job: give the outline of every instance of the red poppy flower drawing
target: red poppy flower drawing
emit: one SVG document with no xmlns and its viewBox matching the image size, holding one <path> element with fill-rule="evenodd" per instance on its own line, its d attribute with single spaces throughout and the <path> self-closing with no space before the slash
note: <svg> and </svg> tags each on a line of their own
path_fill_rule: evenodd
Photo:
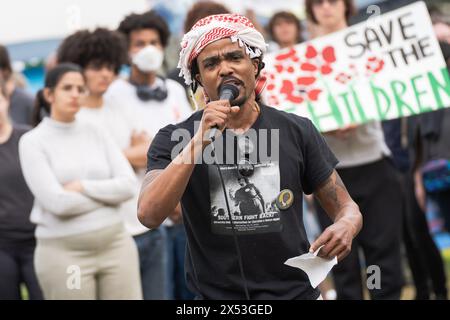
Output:
<svg viewBox="0 0 450 320">
<path fill-rule="evenodd" d="M 265 96 L 268 104 L 276 106 L 280 106 L 285 102 L 297 105 L 307 101 L 316 102 L 331 89 L 331 84 L 346 86 L 353 85 L 356 81 L 363 80 L 380 73 L 384 71 L 385 63 L 382 57 L 378 57 L 373 54 L 366 58 L 349 61 L 344 65 L 342 60 L 338 65 L 337 60 L 337 52 L 334 46 L 329 45 L 320 48 L 310 43 L 305 46 L 288 49 L 274 57 L 269 68 L 261 72 L 267 78 L 267 85 L 265 88 Z"/>
<path fill-rule="evenodd" d="M 304 71 L 314 72 L 319 71 L 322 75 L 326 75 L 331 74 L 333 70 L 331 65 L 336 61 L 335 53 L 333 47 L 329 46 L 323 48 L 320 56 L 317 51 L 312 45 L 308 45 L 306 49 L 305 57 L 309 60 L 301 64 L 300 69 Z"/>
<path fill-rule="evenodd" d="M 295 49 L 293 48 L 292 48 L 286 53 L 284 53 L 277 56 L 275 58 L 276 61 L 283 61 L 289 59 L 293 60 L 295 56 L 296 58 L 297 53 Z"/>
<path fill-rule="evenodd" d="M 360 73 L 356 65 L 352 63 L 350 63 L 347 68 L 348 72 L 340 72 L 334 77 L 335 81 L 339 83 L 344 85 L 348 83 L 352 80 L 358 79 L 360 77 Z M 361 67 L 364 67 L 365 73 L 364 72 L 365 77 L 369 77 L 382 71 L 385 63 L 382 59 L 375 57 L 369 57 L 364 65 L 363 63 Z"/>
<path fill-rule="evenodd" d="M 305 57 L 308 59 L 312 59 L 316 57 L 318 53 L 317 54 L 317 50 L 311 45 L 308 45 L 305 53 Z"/>
<path fill-rule="evenodd" d="M 284 69 L 283 65 L 279 64 L 277 64 L 274 66 L 277 72 L 279 73 L 283 72 Z"/>
<path fill-rule="evenodd" d="M 279 104 L 279 100 L 273 91 L 277 88 L 276 87 L 275 83 L 276 77 L 274 73 L 270 73 L 265 70 L 263 70 L 260 77 L 262 77 L 266 80 L 265 87 L 262 89 L 269 93 L 270 91 L 270 95 L 268 93 L 267 97 L 267 102 L 269 105 L 278 106 Z"/>
<path fill-rule="evenodd" d="M 267 91 L 268 104 L 279 105 L 280 100 L 286 100 L 296 104 L 300 104 L 307 100 L 312 101 L 317 101 L 324 90 L 318 88 L 318 78 L 322 76 L 327 76 L 333 73 L 333 65 L 336 61 L 335 50 L 332 46 L 327 46 L 318 51 L 311 43 L 306 48 L 304 55 L 300 59 L 300 54 L 293 48 L 288 51 L 276 56 L 273 67 L 274 69 L 272 73 L 268 72 L 262 74 L 267 78 L 266 93 Z M 279 75 L 286 75 L 285 77 Z"/>
<path fill-rule="evenodd" d="M 295 103 L 299 103 L 299 104 L 303 102 L 307 99 L 311 101 L 317 101 L 319 95 L 322 91 L 321 89 L 313 88 L 309 85 L 305 86 L 301 85 L 304 79 L 298 78 L 296 86 L 292 81 L 288 80 L 283 80 L 281 90 L 280 88 L 280 93 L 285 95 L 286 100 Z M 315 83 L 315 78 L 314 81 Z"/>
<path fill-rule="evenodd" d="M 345 84 L 349 82 L 352 78 L 352 76 L 346 73 L 342 72 L 340 72 L 335 78 L 336 81 L 342 84 Z"/>
<path fill-rule="evenodd" d="M 272 95 L 267 98 L 268 99 L 267 101 L 268 105 L 275 106 L 279 106 L 280 104 L 279 100 L 276 95 Z"/>
<path fill-rule="evenodd" d="M 366 68 L 367 71 L 369 75 L 378 73 L 382 70 L 384 66 L 384 60 L 373 56 L 367 59 Z"/>
</svg>

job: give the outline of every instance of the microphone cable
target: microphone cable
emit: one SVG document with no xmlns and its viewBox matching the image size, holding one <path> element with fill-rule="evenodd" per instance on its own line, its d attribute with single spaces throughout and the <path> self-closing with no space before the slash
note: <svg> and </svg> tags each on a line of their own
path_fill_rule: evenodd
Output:
<svg viewBox="0 0 450 320">
<path fill-rule="evenodd" d="M 220 166 L 218 163 L 217 157 L 214 146 L 215 138 L 214 135 L 211 139 L 211 143 L 212 153 L 214 160 L 214 165 L 217 167 L 222 187 L 222 189 L 225 199 L 229 220 L 231 226 L 234 242 L 235 248 L 237 253 L 238 261 L 241 277 L 243 281 L 243 285 L 245 294 L 247 300 L 250 300 L 250 296 L 248 288 L 247 280 L 245 274 L 243 266 L 242 257 L 238 241 L 238 239 L 233 219 L 231 216 L 231 212 L 225 185 L 221 170 L 220 171 Z"/>
</svg>

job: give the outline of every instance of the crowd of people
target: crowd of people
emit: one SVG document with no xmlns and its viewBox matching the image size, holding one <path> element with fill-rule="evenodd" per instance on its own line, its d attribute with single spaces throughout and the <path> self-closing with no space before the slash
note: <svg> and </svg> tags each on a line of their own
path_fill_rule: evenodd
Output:
<svg viewBox="0 0 450 320">
<path fill-rule="evenodd" d="M 274 14 L 265 28 L 252 19 L 233 15 L 224 5 L 210 1 L 197 2 L 187 13 L 184 25 L 185 40 L 180 57 L 180 69 L 162 71 L 170 34 L 168 23 L 154 11 L 125 16 L 115 31 L 103 28 L 78 31 L 63 39 L 55 54 L 56 62 L 47 70 L 43 88 L 33 97 L 16 81 L 6 47 L 0 47 L 0 299 L 22 299 L 24 285 L 29 299 L 165 299 L 252 298 L 319 299 L 321 293 L 312 289 L 304 276 L 275 263 L 294 253 L 300 254 L 324 244 L 320 254 L 325 257 L 338 256 L 339 262 L 331 274 L 338 299 L 364 299 L 367 291 L 371 299 L 400 299 L 405 282 L 402 260 L 403 247 L 413 279 L 417 299 L 447 299 L 447 280 L 442 256 L 434 241 L 425 214 L 432 209 L 442 217 L 445 230 L 450 231 L 450 108 L 406 118 L 350 126 L 321 134 L 305 119 L 277 111 L 254 94 L 255 82 L 264 66 L 262 62 L 266 43 L 270 38 L 269 52 L 294 46 L 302 42 L 347 28 L 355 9 L 353 0 L 305 0 L 306 22 L 301 22 L 292 12 L 282 11 Z M 204 148 L 209 145 L 194 133 L 194 121 L 201 121 L 200 132 L 216 125 L 223 129 L 271 128 L 268 124 L 282 128 L 286 154 L 295 154 L 294 159 L 280 160 L 278 180 L 292 185 L 291 189 L 300 193 L 278 222 L 267 226 L 271 233 L 263 230 L 240 236 L 240 230 L 221 229 L 216 235 L 209 210 L 214 199 L 207 177 L 214 174 L 206 166 L 180 165 L 170 161 L 170 133 L 181 127 L 192 133 L 191 147 L 198 143 Z M 242 211 L 267 212 L 260 186 L 238 171 L 230 197 Z M 217 82 L 239 82 L 242 108 L 234 109 L 218 100 Z M 434 13 L 432 18 L 446 63 L 450 66 L 450 26 L 444 16 Z M 218 36 L 212 31 L 221 27 L 222 19 L 202 19 L 212 15 L 231 18 L 242 38 L 237 42 L 228 41 L 232 35 Z M 367 288 L 360 270 L 369 265 L 378 265 L 382 273 L 380 288 Z M 212 34 L 200 47 L 199 28 Z M 258 194 L 258 204 L 245 205 L 251 192 Z M 296 173 L 297 167 L 287 160 L 300 162 L 307 172 Z M 307 139 L 304 146 L 291 142 L 298 138 L 293 132 Z M 124 64 L 130 69 L 127 77 L 118 76 Z M 331 240 L 340 237 L 346 239 L 340 246 Z M 258 241 L 237 240 L 253 237 Z M 334 191 L 336 202 L 329 198 Z"/>
</svg>

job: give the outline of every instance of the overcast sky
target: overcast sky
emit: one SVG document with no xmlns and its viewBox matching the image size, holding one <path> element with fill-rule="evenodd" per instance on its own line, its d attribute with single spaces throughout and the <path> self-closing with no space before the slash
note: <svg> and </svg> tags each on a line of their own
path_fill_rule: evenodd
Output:
<svg viewBox="0 0 450 320">
<path fill-rule="evenodd" d="M 87 27 L 102 26 L 116 28 L 124 15 L 133 11 L 142 12 L 148 8 L 148 0 L 44 0 L 2 0 L 2 7 L 0 11 L 0 19 L 1 23 L 0 32 L 0 43 L 8 44 L 33 40 L 39 40 L 62 37 L 69 34 L 76 29 L 82 27 Z"/>
</svg>

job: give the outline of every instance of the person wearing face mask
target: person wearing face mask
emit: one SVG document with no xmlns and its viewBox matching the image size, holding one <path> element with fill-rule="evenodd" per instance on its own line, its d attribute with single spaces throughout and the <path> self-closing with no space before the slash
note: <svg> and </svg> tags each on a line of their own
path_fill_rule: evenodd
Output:
<svg viewBox="0 0 450 320">
<path fill-rule="evenodd" d="M 164 126 L 181 121 L 193 112 L 185 94 L 184 88 L 175 81 L 157 75 L 164 61 L 164 49 L 168 43 L 170 32 L 166 23 L 154 10 L 141 14 L 132 14 L 126 17 L 120 24 L 118 30 L 125 36 L 128 48 L 128 53 L 131 70 L 129 79 L 118 79 L 112 83 L 107 92 L 105 97 L 125 110 L 128 116 L 124 118 L 134 130 L 151 139 Z M 139 249 L 144 299 L 167 299 L 178 298 L 187 299 L 191 297 L 185 286 L 183 269 L 184 259 L 185 236 L 183 226 L 181 222 L 181 209 L 177 208 L 161 227 L 141 233 L 142 225 L 133 235 Z M 142 162 L 134 166 L 139 178 L 144 179 L 146 164 L 146 149 L 140 152 Z"/>
<path fill-rule="evenodd" d="M 80 101 L 85 92 L 85 81 L 80 67 L 74 64 L 64 63 L 57 66 L 46 75 L 44 89 L 38 92 L 36 103 L 37 111 L 44 106 L 50 111 L 50 116 L 43 118 L 36 127 L 23 135 L 19 142 L 19 158 L 25 180 L 35 198 L 30 220 L 37 224 L 35 233 L 37 241 L 34 263 L 38 279 L 46 299 L 74 299 L 78 300 L 107 299 L 142 299 L 140 281 L 137 249 L 131 237 L 125 230 L 120 212 L 120 204 L 133 197 L 136 180 L 131 167 L 119 149 L 106 133 L 89 123 L 76 120 L 76 115 L 80 108 Z"/>
</svg>

